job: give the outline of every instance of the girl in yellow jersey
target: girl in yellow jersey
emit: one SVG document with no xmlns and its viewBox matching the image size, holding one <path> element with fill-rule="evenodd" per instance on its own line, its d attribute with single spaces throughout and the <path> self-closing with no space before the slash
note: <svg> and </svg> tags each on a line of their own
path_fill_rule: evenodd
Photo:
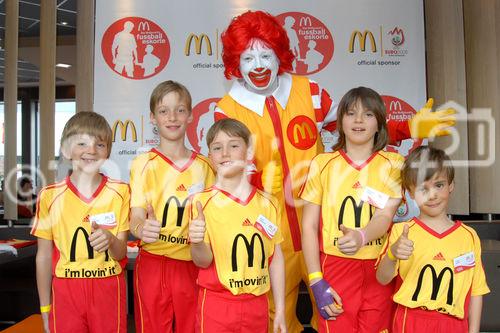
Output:
<svg viewBox="0 0 500 333">
<path fill-rule="evenodd" d="M 388 138 L 386 123 L 385 107 L 379 95 L 371 89 L 362 87 L 349 90 L 338 106 L 338 122 L 339 140 L 332 153 L 320 154 L 313 159 L 301 196 L 305 202 L 302 223 L 303 228 L 302 245 L 312 291 L 321 316 L 319 323 L 319 332 L 379 332 L 388 328 L 391 316 L 391 288 L 380 284 L 376 281 L 374 264 L 401 199 L 400 170 L 403 160 L 400 155 L 384 151 Z"/>
<path fill-rule="evenodd" d="M 481 250 L 480 241 L 475 231 L 459 221 L 451 221 L 447 215 L 448 201 L 454 186 L 454 170 L 449 158 L 442 150 L 426 147 L 419 147 L 409 155 L 402 172 L 403 186 L 415 200 L 420 210 L 420 215 L 407 222 L 394 225 L 383 249 L 377 272 L 377 279 L 384 284 L 389 283 L 394 277 L 398 276 L 398 286 L 393 298 L 397 306 L 392 326 L 392 332 L 479 332 L 483 295 L 489 292 L 481 260 Z"/>
<path fill-rule="evenodd" d="M 63 131 L 61 141 L 61 153 L 72 162 L 72 173 L 63 181 L 46 187 L 40 192 L 32 234 L 38 237 L 38 249 L 36 259 L 37 283 L 45 332 L 126 332 L 127 326 L 126 313 L 125 282 L 120 262 L 126 255 L 126 247 L 129 213 L 130 190 L 127 184 L 112 180 L 99 173 L 99 169 L 111 152 L 112 132 L 104 117 L 94 112 L 79 112 L 68 121 Z"/>
<path fill-rule="evenodd" d="M 280 211 L 276 199 L 250 185 L 246 173 L 247 161 L 251 160 L 250 133 L 247 127 L 237 120 L 224 119 L 215 123 L 207 133 L 207 142 L 209 149 L 209 157 L 217 172 L 216 184 L 211 188 L 193 196 L 190 210 L 191 218 L 189 233 L 191 244 L 191 253 L 195 264 L 200 267 L 198 282 L 200 289 L 196 322 L 196 332 L 216 333 L 227 332 L 240 332 L 245 333 L 267 332 L 269 320 L 267 292 L 272 288 L 276 311 L 273 324 L 273 332 L 286 332 L 284 309 L 284 262 L 280 244 L 283 240 L 280 229 Z"/>
</svg>

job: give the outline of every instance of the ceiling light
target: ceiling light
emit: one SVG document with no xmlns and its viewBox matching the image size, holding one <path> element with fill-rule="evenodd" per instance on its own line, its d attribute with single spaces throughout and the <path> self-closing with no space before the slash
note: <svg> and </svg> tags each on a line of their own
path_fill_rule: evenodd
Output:
<svg viewBox="0 0 500 333">
<path fill-rule="evenodd" d="M 62 63 L 58 63 L 57 65 L 56 63 L 56 67 L 65 68 L 69 68 L 73 65 Z"/>
<path fill-rule="evenodd" d="M 61 24 L 64 25 L 68 25 L 68 22 L 64 21 L 62 21 Z"/>
</svg>

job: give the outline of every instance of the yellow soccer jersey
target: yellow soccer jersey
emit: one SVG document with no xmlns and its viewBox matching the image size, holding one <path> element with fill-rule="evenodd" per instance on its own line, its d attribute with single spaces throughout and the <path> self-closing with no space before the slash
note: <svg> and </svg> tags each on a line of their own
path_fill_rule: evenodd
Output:
<svg viewBox="0 0 500 333">
<path fill-rule="evenodd" d="M 301 198 L 305 200 L 321 206 L 321 217 L 319 226 L 320 234 L 319 244 L 320 250 L 324 253 L 341 257 L 360 259 L 375 259 L 378 255 L 386 235 L 363 246 L 355 255 L 349 256 L 340 252 L 337 246 L 337 240 L 344 235 L 339 228 L 341 224 L 349 228 L 363 228 L 368 224 L 375 211 L 376 207 L 361 199 L 365 191 L 373 191 L 380 192 L 392 198 L 401 198 L 401 185 L 400 172 L 404 159 L 400 154 L 382 151 L 375 152 L 363 165 L 357 165 L 351 161 L 344 151 L 340 150 L 335 152 L 320 154 L 313 159 L 311 163 L 307 180 L 301 193 Z"/>
<path fill-rule="evenodd" d="M 279 102 L 274 98 L 275 103 L 267 103 L 263 107 L 262 113 L 253 111 L 242 105 L 240 100 L 235 100 L 229 95 L 224 96 L 218 103 L 218 107 L 223 111 L 224 116 L 241 121 L 248 127 L 254 138 L 256 174 L 261 174 L 263 189 L 277 198 L 283 208 L 284 230 L 286 240 L 284 246 L 286 251 L 297 251 L 301 250 L 300 222 L 302 211 L 297 197 L 306 174 L 310 160 L 323 150 L 320 134 L 317 129 L 326 125 L 325 116 L 329 109 L 323 110 L 319 104 L 322 100 L 329 106 L 331 102 L 326 103 L 327 96 L 319 95 L 319 88 L 317 84 L 312 84 L 307 77 L 292 75 L 289 80 L 284 80 L 280 94 L 287 97 Z"/>
<path fill-rule="evenodd" d="M 205 269 L 200 269 L 198 280 L 199 285 L 211 290 L 229 290 L 233 295 L 244 294 L 263 295 L 270 289 L 269 263 L 274 253 L 275 245 L 281 243 L 283 239 L 280 229 L 280 212 L 277 200 L 272 196 L 254 188 L 247 201 L 242 201 L 215 187 L 193 197 L 190 216 L 198 217 L 196 205 L 198 201 L 202 204 L 206 225 L 205 241 L 212 249 L 214 260 L 213 264 Z"/>
<path fill-rule="evenodd" d="M 53 269 L 56 277 L 63 278 L 100 278 L 121 274 L 120 263 L 109 256 L 108 251 L 101 253 L 93 250 L 88 239 L 91 232 L 91 221 L 101 214 L 106 214 L 110 232 L 115 235 L 129 229 L 130 191 L 128 184 L 110 179 L 102 175 L 102 181 L 95 193 L 89 198 L 84 197 L 76 188 L 68 177 L 63 181 L 46 187 L 40 192 L 33 229 L 31 233 L 37 237 L 53 241 L 54 247 Z"/>
<path fill-rule="evenodd" d="M 414 242 L 414 250 L 412 256 L 407 260 L 398 260 L 394 276 L 398 275 L 399 287 L 393 298 L 395 302 L 410 308 L 424 307 L 429 310 L 434 310 L 460 318 L 464 318 L 464 306 L 469 295 L 476 296 L 485 294 L 489 292 L 481 259 L 481 249 L 480 240 L 474 230 L 458 221 L 448 230 L 440 235 L 426 225 L 420 220 L 416 218 L 407 222 L 394 224 L 381 255 L 385 254 L 387 247 L 395 243 L 402 233 L 405 223 L 410 225 L 408 238 Z"/>
<path fill-rule="evenodd" d="M 137 157 L 132 163 L 130 179 L 131 193 L 131 207 L 147 208 L 148 202 L 152 205 L 157 219 L 161 224 L 161 232 L 158 241 L 148 244 L 144 243 L 140 244 L 144 250 L 157 255 L 161 255 L 180 260 L 192 260 L 188 243 L 188 225 L 185 210 L 188 196 L 202 191 L 213 183 L 215 176 L 208 160 L 203 156 L 193 152 L 191 158 L 182 168 L 178 167 L 158 150 L 154 149 Z"/>
</svg>

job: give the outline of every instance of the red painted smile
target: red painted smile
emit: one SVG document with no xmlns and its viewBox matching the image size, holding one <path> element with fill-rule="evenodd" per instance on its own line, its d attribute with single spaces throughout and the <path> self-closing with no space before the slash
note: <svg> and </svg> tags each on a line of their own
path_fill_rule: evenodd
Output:
<svg viewBox="0 0 500 333">
<path fill-rule="evenodd" d="M 251 81 L 256 87 L 261 87 L 259 88 L 265 87 L 269 84 L 271 77 L 272 73 L 270 69 L 268 69 L 263 72 L 255 73 L 256 72 L 251 72 L 249 73 L 249 77 Z"/>
</svg>

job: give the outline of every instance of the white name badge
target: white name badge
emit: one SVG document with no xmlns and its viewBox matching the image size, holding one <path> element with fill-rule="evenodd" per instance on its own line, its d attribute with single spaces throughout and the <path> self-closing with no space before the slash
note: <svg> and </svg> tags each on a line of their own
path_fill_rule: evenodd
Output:
<svg viewBox="0 0 500 333">
<path fill-rule="evenodd" d="M 469 252 L 465 254 L 453 259 L 455 273 L 458 273 L 471 268 L 475 267 L 475 257 L 473 252 Z"/>
<path fill-rule="evenodd" d="M 89 219 L 90 223 L 95 223 L 104 228 L 113 228 L 117 225 L 116 220 L 115 213 L 113 212 L 107 212 L 109 213 L 105 213 L 89 216 Z"/>
<path fill-rule="evenodd" d="M 387 203 L 389 199 L 389 195 L 366 186 L 363 193 L 361 197 L 361 200 L 370 204 L 371 205 L 376 207 L 380 209 L 383 209 Z"/>
<path fill-rule="evenodd" d="M 277 231 L 278 227 L 262 215 L 259 215 L 256 222 L 255 221 L 254 227 L 256 228 L 267 237 L 271 240 L 273 238 Z"/>
<path fill-rule="evenodd" d="M 204 183 L 200 182 L 200 183 L 193 184 L 193 185 L 189 187 L 188 191 L 188 195 L 192 195 L 200 192 L 204 190 L 205 186 L 204 187 Z"/>
</svg>

